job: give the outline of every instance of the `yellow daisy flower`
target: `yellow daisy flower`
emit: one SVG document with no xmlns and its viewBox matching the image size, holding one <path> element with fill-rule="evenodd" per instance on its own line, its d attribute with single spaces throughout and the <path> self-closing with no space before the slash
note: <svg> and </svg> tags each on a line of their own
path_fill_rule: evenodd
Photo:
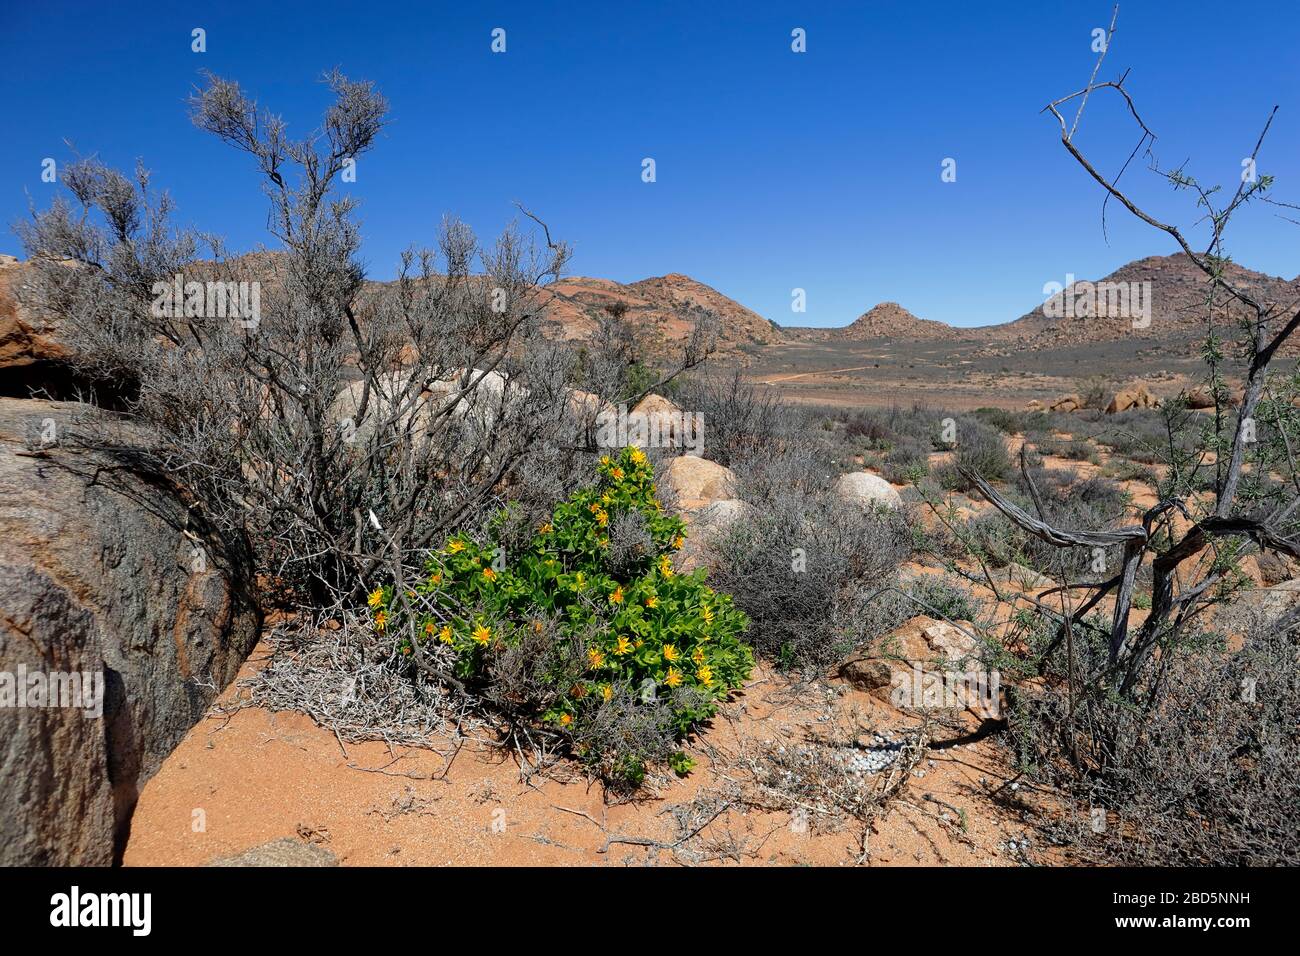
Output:
<svg viewBox="0 0 1300 956">
<path fill-rule="evenodd" d="M 699 681 L 706 686 L 711 686 L 713 679 L 713 675 L 711 669 L 706 665 L 700 665 L 697 669 L 696 676 Z"/>
<path fill-rule="evenodd" d="M 677 687 L 681 685 L 682 681 L 682 675 L 676 668 L 670 667 L 667 672 L 664 678 L 664 684 L 669 687 Z"/>
<path fill-rule="evenodd" d="M 656 608 L 658 604 L 658 597 L 652 594 L 645 599 L 645 606 L 650 609 Z"/>
<path fill-rule="evenodd" d="M 474 629 L 471 636 L 474 641 L 481 645 L 485 645 L 489 642 L 491 635 L 491 629 L 479 623 Z"/>
<path fill-rule="evenodd" d="M 707 623 L 713 623 L 714 619 L 714 612 L 706 605 L 701 608 L 701 618 Z"/>
<path fill-rule="evenodd" d="M 451 644 L 453 639 L 452 636 L 452 631 L 449 625 L 443 625 L 438 634 L 439 640 L 446 644 Z"/>
<path fill-rule="evenodd" d="M 700 665 L 704 663 L 705 659 L 705 655 L 702 648 L 696 648 L 692 655 L 692 659 L 695 664 Z"/>
<path fill-rule="evenodd" d="M 624 473 L 622 469 L 616 466 L 611 470 L 611 476 L 616 480 L 622 480 L 624 477 Z"/>
<path fill-rule="evenodd" d="M 497 574 L 492 567 L 485 567 L 482 572 L 482 577 L 489 582 L 494 580 L 497 578 Z"/>
<path fill-rule="evenodd" d="M 667 555 L 662 555 L 659 561 L 659 568 L 664 577 L 673 577 L 673 571 L 671 561 Z"/>
<path fill-rule="evenodd" d="M 385 629 L 387 622 L 387 615 L 384 610 L 380 610 L 375 615 L 373 621 L 374 627 L 376 631 L 382 631 Z"/>
<path fill-rule="evenodd" d="M 440 571 L 430 574 L 429 583 L 436 586 L 441 583 L 443 576 Z"/>
<path fill-rule="evenodd" d="M 680 659 L 680 652 L 671 644 L 665 644 L 663 648 L 663 656 L 666 661 L 672 662 Z"/>
<path fill-rule="evenodd" d="M 369 594 L 368 599 L 368 605 L 372 608 L 378 607 L 383 601 L 383 588 L 378 588 Z"/>
<path fill-rule="evenodd" d="M 572 716 L 566 713 L 560 716 L 559 721 L 562 726 L 567 727 L 571 725 L 573 720 Z"/>
<path fill-rule="evenodd" d="M 675 549 L 681 549 L 685 542 L 685 537 L 682 535 L 678 535 L 673 540 L 672 544 Z"/>
<path fill-rule="evenodd" d="M 645 453 L 638 447 L 634 446 L 628 455 L 634 463 L 638 465 L 644 464 L 647 459 Z"/>
<path fill-rule="evenodd" d="M 632 649 L 632 644 L 626 636 L 620 636 L 617 640 L 617 644 L 614 653 L 621 656 L 629 653 Z"/>
<path fill-rule="evenodd" d="M 589 663 L 592 668 L 599 668 L 605 665 L 605 655 L 597 648 L 592 648 L 588 650 L 588 659 Z"/>
<path fill-rule="evenodd" d="M 605 701 L 609 701 L 612 697 L 612 685 L 606 684 L 601 687 L 602 696 Z"/>
<path fill-rule="evenodd" d="M 540 533 L 545 534 L 549 534 L 552 530 L 552 524 L 548 522 L 541 525 L 540 529 Z"/>
<path fill-rule="evenodd" d="M 456 539 L 449 542 L 447 550 L 454 554 L 458 553 L 464 550 L 465 546 L 464 542 L 458 539 Z"/>
<path fill-rule="evenodd" d="M 610 594 L 609 598 L 610 602 L 616 604 L 622 603 L 624 599 L 623 587 L 619 586 Z"/>
</svg>

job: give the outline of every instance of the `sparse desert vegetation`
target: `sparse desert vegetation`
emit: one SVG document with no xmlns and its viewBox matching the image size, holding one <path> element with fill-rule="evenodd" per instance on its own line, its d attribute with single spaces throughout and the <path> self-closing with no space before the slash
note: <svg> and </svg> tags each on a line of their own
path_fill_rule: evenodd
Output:
<svg viewBox="0 0 1300 956">
<path fill-rule="evenodd" d="M 181 217 L 142 166 L 129 174 L 92 155 L 62 166 L 57 197 L 17 225 L 25 258 L 0 262 L 0 468 L 5 666 L 106 674 L 98 717 L 6 709 L 8 751 L 49 769 L 0 797 L 0 861 L 11 864 L 201 864 L 261 859 L 378 864 L 849 864 L 1294 866 L 1300 858 L 1300 362 L 1300 286 L 1231 263 L 1227 234 L 1244 209 L 1276 201 L 1269 176 L 1223 191 L 1152 161 L 1153 172 L 1209 216 L 1202 244 L 1096 167 L 1074 136 L 1089 95 L 1133 103 L 1121 79 L 1050 103 L 1066 153 L 1113 205 L 1179 247 L 1115 272 L 1169 290 L 1155 320 L 1105 314 L 1085 329 L 1042 308 L 1005 326 L 959 330 L 884 302 L 839 331 L 782 327 L 680 273 L 628 283 L 566 275 L 576 251 L 528 205 L 491 241 L 450 216 L 383 281 L 366 267 L 359 210 L 342 176 L 376 151 L 393 120 L 382 92 L 331 70 L 317 130 L 302 136 L 233 80 L 206 74 L 189 101 L 191 123 L 261 188 L 272 246 L 233 253 Z M 199 805 L 228 823 L 209 832 L 175 825 Z"/>
</svg>

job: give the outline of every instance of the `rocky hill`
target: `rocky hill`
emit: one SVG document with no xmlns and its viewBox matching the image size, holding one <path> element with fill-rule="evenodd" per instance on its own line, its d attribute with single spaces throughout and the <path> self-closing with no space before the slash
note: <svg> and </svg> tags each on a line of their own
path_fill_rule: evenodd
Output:
<svg viewBox="0 0 1300 956">
<path fill-rule="evenodd" d="M 667 345 L 683 342 L 689 337 L 698 317 L 707 317 L 715 323 L 720 350 L 727 351 L 743 345 L 774 344 L 784 339 L 780 327 L 707 285 L 682 274 L 674 274 L 649 278 L 625 285 L 611 280 L 585 277 L 566 278 L 550 286 L 547 319 L 554 334 L 565 339 L 586 339 L 597 331 L 601 317 L 610 315 L 612 310 L 623 310 L 623 318 L 654 344 Z"/>
<path fill-rule="evenodd" d="M 1077 280 L 1067 289 L 1012 322 L 970 330 L 976 336 L 988 339 L 992 347 L 1012 351 L 1035 351 L 1136 338 L 1155 341 L 1176 340 L 1186 341 L 1203 333 L 1206 327 L 1206 300 L 1209 290 L 1206 275 L 1183 254 L 1139 258 L 1096 281 Z M 1226 275 L 1230 281 L 1248 290 L 1257 300 L 1295 309 L 1300 303 L 1300 280 L 1271 277 L 1230 262 Z M 1240 306 L 1216 309 L 1217 325 L 1226 326 L 1233 317 L 1244 314 Z"/>
<path fill-rule="evenodd" d="M 919 318 L 896 302 L 881 302 L 856 319 L 849 325 L 832 333 L 833 337 L 848 340 L 861 340 L 877 338 L 890 338 L 917 341 L 951 340 L 961 338 L 961 332 L 942 322 Z"/>
</svg>

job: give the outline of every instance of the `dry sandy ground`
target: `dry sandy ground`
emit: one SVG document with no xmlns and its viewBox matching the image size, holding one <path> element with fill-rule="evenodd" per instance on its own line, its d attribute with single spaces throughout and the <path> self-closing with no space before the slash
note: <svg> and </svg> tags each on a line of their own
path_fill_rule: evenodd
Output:
<svg viewBox="0 0 1300 956">
<path fill-rule="evenodd" d="M 765 739 L 795 744 L 853 714 L 878 729 L 908 730 L 919 721 L 837 680 L 798 685 L 762 670 L 689 749 L 700 764 L 688 778 L 659 780 L 636 801 L 619 802 L 565 764 L 560 773 L 523 782 L 515 760 L 482 743 L 467 743 L 449 763 L 427 750 L 390 749 L 384 743 L 344 744 L 304 715 L 249 707 L 222 716 L 220 704 L 196 726 L 143 790 L 124 861 L 129 866 L 206 864 L 281 840 L 278 849 L 350 865 L 625 865 L 723 863 L 797 865 L 914 865 L 1012 865 L 1024 860 L 1021 842 L 1028 834 L 1003 754 L 991 740 L 963 741 L 978 722 L 968 712 L 948 711 L 948 727 L 935 730 L 936 745 L 917 763 L 905 787 L 868 833 L 865 860 L 856 823 L 825 833 L 820 814 L 804 820 L 797 811 L 719 809 L 712 799 L 745 777 L 737 753 L 759 749 Z M 263 643 L 245 665 L 241 680 L 264 662 L 271 649 Z M 221 699 L 228 707 L 239 695 L 238 681 Z"/>
</svg>

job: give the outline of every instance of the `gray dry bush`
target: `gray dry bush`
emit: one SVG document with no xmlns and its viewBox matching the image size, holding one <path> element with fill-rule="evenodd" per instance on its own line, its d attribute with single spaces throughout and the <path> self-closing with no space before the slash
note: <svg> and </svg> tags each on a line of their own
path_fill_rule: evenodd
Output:
<svg viewBox="0 0 1300 956">
<path fill-rule="evenodd" d="M 573 486 L 575 451 L 588 431 L 569 396 L 579 362 L 572 350 L 541 337 L 546 284 L 558 276 L 569 254 L 535 218 L 531 234 L 511 225 L 492 245 L 481 244 L 463 222 L 445 220 L 434 247 L 405 253 L 396 283 L 366 283 L 352 198 L 337 195 L 336 180 L 345 163 L 369 152 L 386 123 L 387 103 L 373 87 L 333 73 L 325 78 L 335 99 L 318 130 L 300 141 L 288 138 L 285 122 L 248 99 L 237 84 L 211 76 L 191 101 L 193 123 L 249 156 L 265 178 L 271 232 L 282 250 L 227 259 L 218 240 L 170 225 L 171 200 L 153 194 L 143 169 L 132 180 L 92 159 L 73 163 L 62 177 L 72 199 L 61 197 L 18 229 L 37 271 L 29 304 L 54 314 L 88 377 L 126 392 L 126 416 L 146 426 L 152 441 L 120 450 L 185 484 L 207 519 L 223 531 L 253 541 L 274 601 L 335 608 L 393 575 L 390 565 L 454 529 L 482 520 L 508 492 L 536 514 Z M 155 283 L 171 284 L 177 275 L 187 282 L 222 281 L 260 283 L 260 315 L 255 323 L 156 307 Z M 614 355 L 582 370 L 613 401 L 626 378 Z M 691 344 L 690 364 L 709 352 L 700 332 Z"/>
<path fill-rule="evenodd" d="M 1072 703 L 1066 694 L 1019 685 L 1010 728 L 1022 762 L 1067 793 L 1074 811 L 1057 822 L 1054 835 L 1090 861 L 1129 865 L 1296 866 L 1300 861 L 1300 834 L 1293 817 L 1300 795 L 1300 629 L 1282 632 L 1275 621 L 1258 624 L 1235 653 L 1202 633 L 1187 636 L 1182 646 L 1167 646 L 1160 660 L 1147 661 L 1132 696 L 1086 692 Z M 1082 674 L 1106 657 L 1106 634 L 1100 627 L 1078 632 L 1076 669 Z M 1047 673 L 1058 682 L 1067 680 L 1068 663 L 1062 648 L 1048 663 Z M 1094 809 L 1106 812 L 1105 824 L 1097 827 L 1091 814 Z M 1103 740 L 1106 751 L 1078 752 Z M 1082 764 L 1089 769 L 1081 775 L 1069 769 Z"/>
<path fill-rule="evenodd" d="M 908 514 L 885 510 L 869 513 L 847 507 L 829 492 L 829 476 L 815 449 L 806 447 L 797 455 L 792 448 L 779 457 L 762 456 L 736 463 L 739 496 L 753 506 L 752 515 L 731 525 L 711 544 L 710 583 L 730 595 L 752 620 L 750 639 L 758 652 L 788 667 L 824 667 L 874 637 L 883 634 L 914 613 L 896 591 L 882 589 L 881 583 L 897 579 L 897 567 L 911 551 L 912 532 Z"/>
<path fill-rule="evenodd" d="M 969 491 L 974 485 L 966 474 L 975 474 L 988 481 L 999 481 L 1009 476 L 1012 466 L 1010 455 L 1001 432 L 995 427 L 974 416 L 960 416 L 955 419 L 956 437 L 953 459 L 936 469 L 934 477 L 942 486 L 950 490 Z"/>
</svg>

